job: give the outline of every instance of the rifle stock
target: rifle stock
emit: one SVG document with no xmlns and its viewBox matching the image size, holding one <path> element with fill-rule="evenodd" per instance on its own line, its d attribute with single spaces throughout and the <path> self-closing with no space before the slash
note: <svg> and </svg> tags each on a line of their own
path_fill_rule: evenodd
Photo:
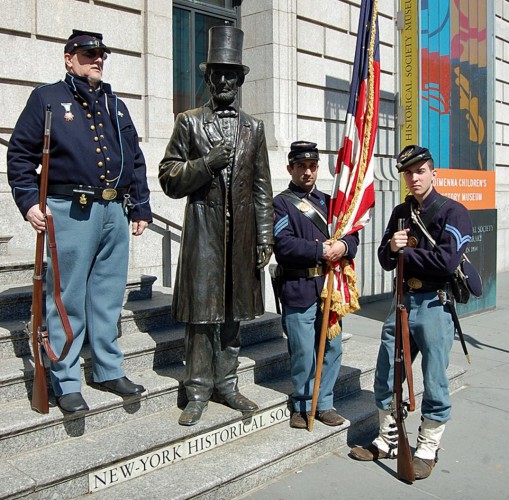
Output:
<svg viewBox="0 0 509 500">
<path fill-rule="evenodd" d="M 43 333 L 43 322 L 42 317 L 43 303 L 43 267 L 45 236 L 45 232 L 41 232 L 37 234 L 34 271 L 30 326 L 31 330 L 34 362 L 34 378 L 32 396 L 32 409 L 40 413 L 45 414 L 49 413 L 49 404 L 48 391 L 46 379 L 46 373 L 42 356 L 41 337 Z M 51 122 L 51 108 L 48 104 L 45 115 L 44 136 L 40 182 L 39 208 L 46 217 L 46 203 L 49 165 L 50 138 Z"/>
<path fill-rule="evenodd" d="M 393 400 L 393 412 L 398 431 L 397 478 L 403 481 L 411 483 L 415 482 L 415 475 L 412 460 L 412 456 L 404 421 L 407 412 L 405 403 L 403 400 L 403 385 L 405 370 L 407 371 L 406 376 L 409 381 L 411 378 L 411 366 L 409 342 L 409 337 L 404 341 L 404 334 L 408 335 L 408 321 L 403 300 L 404 264 L 404 250 L 400 249 L 398 253 L 398 259 L 396 281 L 396 319 L 395 342 L 394 373 L 393 391 L 394 395 Z M 404 230 L 404 219 L 399 219 L 398 224 L 398 231 Z M 410 407 L 415 406 L 414 401 L 412 404 L 413 394 L 413 390 L 410 390 L 411 402 Z M 405 362 L 405 351 L 404 347 L 407 347 L 407 361 Z"/>
</svg>

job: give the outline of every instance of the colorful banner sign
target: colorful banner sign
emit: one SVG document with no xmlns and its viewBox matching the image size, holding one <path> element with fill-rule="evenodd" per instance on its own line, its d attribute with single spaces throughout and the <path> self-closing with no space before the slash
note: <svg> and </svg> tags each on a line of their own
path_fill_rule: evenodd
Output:
<svg viewBox="0 0 509 500">
<path fill-rule="evenodd" d="M 496 193 L 494 165 L 488 163 L 488 150 L 494 146 L 486 131 L 490 113 L 488 106 L 492 90 L 488 84 L 488 35 L 487 16 L 490 0 L 400 0 L 403 23 L 401 34 L 401 105 L 405 119 L 400 129 L 401 149 L 409 144 L 418 144 L 431 150 L 438 173 L 434 183 L 437 191 L 463 204 L 471 211 L 474 227 L 474 239 L 468 250 L 472 261 L 480 267 L 485 281 L 484 297 L 461 308 L 464 312 L 495 307 L 496 261 Z M 406 194 L 402 181 L 402 198 Z M 479 233 L 478 228 L 491 228 Z"/>
</svg>

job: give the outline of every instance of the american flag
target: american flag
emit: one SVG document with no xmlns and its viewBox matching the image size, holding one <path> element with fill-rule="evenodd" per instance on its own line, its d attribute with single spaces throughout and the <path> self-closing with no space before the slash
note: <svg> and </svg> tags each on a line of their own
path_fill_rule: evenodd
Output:
<svg viewBox="0 0 509 500">
<path fill-rule="evenodd" d="M 362 0 L 361 4 L 355 58 L 343 142 L 338 154 L 329 212 L 329 231 L 335 240 L 361 229 L 368 223 L 375 200 L 374 191 L 374 173 L 373 152 L 377 130 L 379 103 L 380 69 L 378 25 L 377 19 L 378 0 Z M 343 259 L 334 266 L 334 283 L 330 310 L 328 335 L 330 339 L 340 333 L 339 320 L 349 312 L 354 312 L 360 308 L 358 301 L 359 295 L 355 283 L 354 261 L 349 259 Z M 323 289 L 322 297 L 327 298 L 327 288 Z"/>
</svg>

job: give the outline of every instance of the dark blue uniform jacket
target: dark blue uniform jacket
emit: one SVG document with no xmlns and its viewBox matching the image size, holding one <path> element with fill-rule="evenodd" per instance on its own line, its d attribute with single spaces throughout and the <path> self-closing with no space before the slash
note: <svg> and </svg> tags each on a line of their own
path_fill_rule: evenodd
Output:
<svg viewBox="0 0 509 500">
<path fill-rule="evenodd" d="M 411 233 L 417 237 L 418 241 L 416 248 L 404 247 L 404 275 L 405 279 L 413 277 L 429 282 L 445 282 L 460 263 L 461 257 L 472 237 L 472 225 L 468 211 L 463 205 L 451 199 L 447 200 L 436 213 L 427 227 L 428 231 L 436 242 L 436 246 L 434 249 L 427 238 L 417 231 L 415 223 L 411 222 L 411 203 L 409 199 L 394 209 L 378 250 L 379 261 L 384 270 L 389 271 L 395 269 L 397 265 L 397 254 L 390 251 L 390 240 L 398 228 L 398 218 L 405 218 L 405 228 L 411 228 Z M 425 214 L 438 195 L 435 189 L 425 198 L 421 212 L 421 219 Z"/>
<path fill-rule="evenodd" d="M 274 251 L 277 262 L 284 267 L 295 269 L 311 268 L 323 263 L 323 243 L 328 239 L 311 220 L 307 217 L 284 196 L 280 194 L 274 198 L 275 219 L 274 230 L 275 242 Z M 308 307 L 318 300 L 322 291 L 325 278 L 321 276 L 313 278 L 300 278 L 283 280 L 280 292 L 280 298 L 282 303 L 291 307 Z M 308 200 L 315 205 L 327 216 L 329 206 L 330 196 L 323 193 L 316 188 L 308 195 Z M 357 232 L 342 238 L 348 246 L 348 254 L 344 257 L 355 258 L 359 239 Z M 308 193 L 291 182 L 289 188 L 302 199 Z"/>
<path fill-rule="evenodd" d="M 39 201 L 37 167 L 42 163 L 42 154 L 45 113 L 47 105 L 51 105 L 52 115 L 49 178 L 49 185 L 61 184 L 82 185 L 103 188 L 127 188 L 133 205 L 130 212 L 131 220 L 151 220 L 151 214 L 145 161 L 138 142 L 138 136 L 126 106 L 112 91 L 109 84 L 101 83 L 97 92 L 90 86 L 86 78 L 78 77 L 67 73 L 65 80 L 38 87 L 31 94 L 25 108 L 19 118 L 10 140 L 7 157 L 8 165 L 8 177 L 16 204 L 23 216 Z"/>
</svg>

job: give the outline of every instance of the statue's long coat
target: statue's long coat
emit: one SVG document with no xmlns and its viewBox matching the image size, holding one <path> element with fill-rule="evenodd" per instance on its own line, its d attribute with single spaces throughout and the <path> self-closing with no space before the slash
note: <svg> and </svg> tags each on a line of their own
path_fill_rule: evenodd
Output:
<svg viewBox="0 0 509 500">
<path fill-rule="evenodd" d="M 159 167 L 159 180 L 164 193 L 173 198 L 187 197 L 180 253 L 174 288 L 173 305 L 173 314 L 177 320 L 190 323 L 223 323 L 225 319 L 225 299 L 226 287 L 232 287 L 234 321 L 249 320 L 264 313 L 261 289 L 260 272 L 256 267 L 256 244 L 273 244 L 273 213 L 271 179 L 263 123 L 240 110 L 234 166 L 231 179 L 232 235 L 232 279 L 226 282 L 226 248 L 225 231 L 226 209 L 226 190 L 223 170 L 219 175 L 213 176 L 205 165 L 204 157 L 213 147 L 224 140 L 217 117 L 208 104 L 202 107 L 179 114 L 176 119 L 172 136 Z"/>
</svg>

